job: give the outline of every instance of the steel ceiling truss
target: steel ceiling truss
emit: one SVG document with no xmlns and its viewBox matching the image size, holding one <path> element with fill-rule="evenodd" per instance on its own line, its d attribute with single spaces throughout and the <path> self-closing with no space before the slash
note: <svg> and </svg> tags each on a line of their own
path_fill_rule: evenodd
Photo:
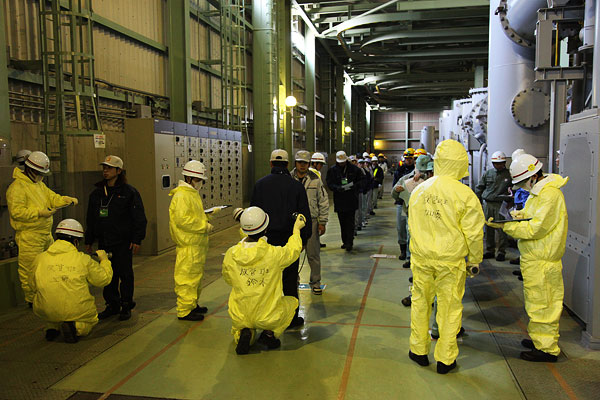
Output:
<svg viewBox="0 0 600 400">
<path fill-rule="evenodd" d="M 413 105 L 415 109 L 448 106 L 452 99 L 466 96 L 474 84 L 475 66 L 487 64 L 488 46 L 489 0 L 448 0 L 346 1 L 333 0 L 317 2 L 302 0 L 295 0 L 297 7 L 302 9 L 303 18 L 308 18 L 323 43 L 327 43 L 357 85 L 364 85 L 364 93 L 370 103 L 384 105 L 389 108 L 402 109 Z"/>
</svg>

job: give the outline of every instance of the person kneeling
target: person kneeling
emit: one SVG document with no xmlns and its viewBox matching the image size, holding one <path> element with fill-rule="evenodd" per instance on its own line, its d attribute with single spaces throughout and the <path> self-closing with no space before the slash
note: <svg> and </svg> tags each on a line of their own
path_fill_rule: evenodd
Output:
<svg viewBox="0 0 600 400">
<path fill-rule="evenodd" d="M 293 229 L 293 233 L 284 247 L 270 245 L 263 234 L 269 223 L 269 217 L 260 207 L 249 207 L 241 214 L 240 223 L 242 231 L 249 236 L 228 249 L 224 258 L 222 272 L 224 279 L 232 288 L 228 303 L 230 316 L 232 320 L 232 328 L 237 354 L 248 354 L 256 329 L 264 330 L 258 341 L 271 349 L 278 348 L 281 344 L 278 338 L 291 322 L 299 302 L 294 296 L 283 296 L 282 277 L 283 270 L 299 257 L 302 247 L 300 231 L 304 226 L 306 219 L 301 213 L 297 216 Z"/>
<path fill-rule="evenodd" d="M 88 283 L 94 286 L 103 287 L 109 284 L 112 278 L 112 268 L 106 252 L 102 249 L 96 252 L 101 263 L 96 262 L 88 255 L 77 250 L 80 241 L 84 236 L 84 231 L 82 225 L 74 219 L 65 219 L 59 223 L 55 231 L 57 240 L 47 250 L 36 257 L 33 263 L 33 271 L 30 277 L 30 285 L 34 292 L 33 307 L 33 312 L 47 323 L 46 334 L 46 340 L 51 341 L 58 337 L 61 329 L 66 343 L 76 343 L 79 336 L 86 336 L 99 321 L 94 298 L 90 293 Z"/>
</svg>

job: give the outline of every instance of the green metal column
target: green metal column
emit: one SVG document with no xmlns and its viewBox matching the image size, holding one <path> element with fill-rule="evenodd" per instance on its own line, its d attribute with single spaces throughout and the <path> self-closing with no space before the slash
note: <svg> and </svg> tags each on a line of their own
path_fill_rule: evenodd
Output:
<svg viewBox="0 0 600 400">
<path fill-rule="evenodd" d="M 305 103 L 307 107 L 306 120 L 306 149 L 312 152 L 316 151 L 316 124 L 315 101 L 315 65 L 316 61 L 315 38 L 313 31 L 307 28 L 305 31 Z"/>
<path fill-rule="evenodd" d="M 279 76 L 279 99 L 280 111 L 284 116 L 280 123 L 281 124 L 280 131 L 282 134 L 282 142 L 277 144 L 277 146 L 286 150 L 291 156 L 293 144 L 292 119 L 291 110 L 286 110 L 285 101 L 286 97 L 292 95 L 292 64 L 291 25 L 292 17 L 290 0 L 281 0 L 275 2 L 276 6 L 277 30 L 277 53 Z M 253 8 L 256 2 L 253 2 Z"/>
<path fill-rule="evenodd" d="M 278 106 L 278 78 L 275 21 L 273 0 L 255 1 L 252 8 L 253 38 L 253 55 L 252 59 L 253 65 L 253 94 L 254 168 L 255 174 L 253 182 L 269 173 L 270 169 L 269 161 L 271 151 L 275 149 L 278 132 L 278 121 L 279 117 Z"/>
<path fill-rule="evenodd" d="M 343 67 L 336 65 L 335 70 L 335 95 L 336 117 L 336 122 L 335 145 L 333 150 L 336 152 L 340 150 L 344 150 L 344 140 L 343 142 L 344 134 L 344 82 Z"/>
<path fill-rule="evenodd" d="M 0 137 L 10 141 L 10 116 L 8 90 L 8 71 L 7 64 L 8 66 L 5 30 L 5 23 L 4 6 L 0 4 Z"/>
<path fill-rule="evenodd" d="M 167 0 L 169 24 L 168 22 L 168 79 L 170 103 L 170 120 L 188 123 L 192 123 L 192 97 L 191 74 L 190 17 L 190 0 Z"/>
</svg>

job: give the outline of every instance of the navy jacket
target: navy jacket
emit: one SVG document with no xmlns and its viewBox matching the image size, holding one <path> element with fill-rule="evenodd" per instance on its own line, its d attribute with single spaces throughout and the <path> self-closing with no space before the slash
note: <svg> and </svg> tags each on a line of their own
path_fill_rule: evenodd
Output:
<svg viewBox="0 0 600 400">
<path fill-rule="evenodd" d="M 359 188 L 362 184 L 363 176 L 358 167 L 347 161 L 343 167 L 337 164 L 328 169 L 326 180 L 329 189 L 333 191 L 334 195 L 334 208 L 335 212 L 346 212 L 358 210 L 358 200 Z M 346 178 L 348 184 L 353 182 L 353 186 L 349 190 L 345 190 L 342 186 L 342 179 Z"/>
<path fill-rule="evenodd" d="M 259 207 L 269 215 L 269 224 L 266 233 L 269 244 L 280 246 L 285 245 L 293 232 L 294 219 L 292 215 L 296 212 L 303 214 L 306 218 L 306 225 L 301 231 L 301 236 L 304 246 L 312 234 L 312 226 L 311 215 L 306 191 L 303 185 L 298 181 L 293 179 L 286 168 L 277 167 L 273 167 L 270 174 L 258 180 L 254 187 L 251 200 L 250 205 Z"/>
<path fill-rule="evenodd" d="M 85 239 L 85 244 L 93 244 L 97 239 L 100 245 L 109 246 L 134 243 L 139 245 L 145 237 L 147 222 L 141 197 L 138 191 L 132 186 L 125 183 L 123 178 L 119 177 L 114 187 L 106 187 L 106 194 L 104 180 L 96 184 L 96 189 L 90 194 L 87 212 Z M 107 208 L 108 213 L 105 217 L 100 216 L 100 208 Z"/>
</svg>

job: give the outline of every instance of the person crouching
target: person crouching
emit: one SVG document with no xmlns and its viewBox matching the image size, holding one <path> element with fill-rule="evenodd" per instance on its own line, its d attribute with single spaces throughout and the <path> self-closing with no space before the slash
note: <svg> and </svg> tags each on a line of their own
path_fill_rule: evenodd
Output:
<svg viewBox="0 0 600 400">
<path fill-rule="evenodd" d="M 293 228 L 293 233 L 284 247 L 269 245 L 267 239 L 263 234 L 269 224 L 269 217 L 260 207 L 249 207 L 241 214 L 240 223 L 243 232 L 249 236 L 227 250 L 224 258 L 222 270 L 223 278 L 232 288 L 228 303 L 230 316 L 232 320 L 232 332 L 236 346 L 237 355 L 248 354 L 256 329 L 264 330 L 257 341 L 271 349 L 281 347 L 279 337 L 289 325 L 298 306 L 298 300 L 292 296 L 283 296 L 282 277 L 283 270 L 299 257 L 302 247 L 300 231 L 305 225 L 306 218 L 301 214 L 297 215 Z"/>
<path fill-rule="evenodd" d="M 47 323 L 45 336 L 48 341 L 52 341 L 60 335 L 60 328 L 67 343 L 77 343 L 78 337 L 88 335 L 93 327 L 98 323 L 98 316 L 94 298 L 90 293 L 88 283 L 94 286 L 103 287 L 110 283 L 113 275 L 111 264 L 105 251 L 101 250 L 96 251 L 100 263 L 96 262 L 88 255 L 76 249 L 84 236 L 84 231 L 82 225 L 74 219 L 65 219 L 59 223 L 55 231 L 57 240 L 46 250 L 34 259 L 32 273 L 30 277 L 30 286 L 34 292 L 33 305 L 33 312 Z"/>
</svg>

